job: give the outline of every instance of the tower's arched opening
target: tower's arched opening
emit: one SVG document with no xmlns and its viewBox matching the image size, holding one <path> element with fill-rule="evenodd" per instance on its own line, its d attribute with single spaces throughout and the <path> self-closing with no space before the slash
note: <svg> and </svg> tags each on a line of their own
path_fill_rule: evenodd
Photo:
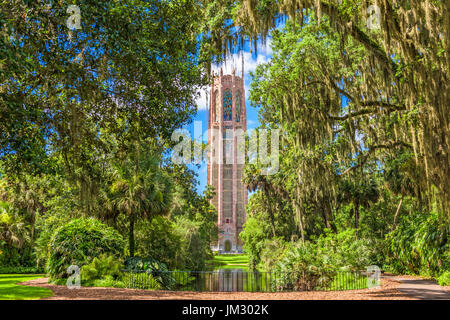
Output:
<svg viewBox="0 0 450 320">
<path fill-rule="evenodd" d="M 232 245 L 230 240 L 226 240 L 224 243 L 224 246 L 225 252 L 230 252 L 231 250 Z"/>
</svg>

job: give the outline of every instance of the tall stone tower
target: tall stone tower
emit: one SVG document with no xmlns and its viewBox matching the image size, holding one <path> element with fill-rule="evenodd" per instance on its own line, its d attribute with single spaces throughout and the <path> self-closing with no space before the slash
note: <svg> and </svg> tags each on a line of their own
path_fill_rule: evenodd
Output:
<svg viewBox="0 0 450 320">
<path fill-rule="evenodd" d="M 245 207 L 248 200 L 248 191 L 241 181 L 244 163 L 244 149 L 242 145 L 247 126 L 243 72 L 240 77 L 235 75 L 234 68 L 231 75 L 223 75 L 222 69 L 218 75 L 213 74 L 213 82 L 210 93 L 208 142 L 210 147 L 207 169 L 207 183 L 215 188 L 216 195 L 211 201 L 218 211 L 218 226 L 219 230 L 218 245 L 215 249 L 221 252 L 242 252 L 242 243 L 238 236 L 246 219 Z"/>
</svg>

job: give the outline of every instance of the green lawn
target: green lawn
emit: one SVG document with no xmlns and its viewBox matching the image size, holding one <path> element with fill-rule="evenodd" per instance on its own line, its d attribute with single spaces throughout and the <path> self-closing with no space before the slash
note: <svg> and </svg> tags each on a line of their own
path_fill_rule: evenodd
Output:
<svg viewBox="0 0 450 320">
<path fill-rule="evenodd" d="M 215 255 L 213 260 L 208 261 L 208 265 L 212 267 L 216 270 L 217 269 L 243 269 L 247 270 L 248 266 L 248 256 L 244 254 L 223 254 L 221 255 Z"/>
<path fill-rule="evenodd" d="M 223 255 L 218 255 L 214 256 L 214 260 L 217 264 L 236 265 L 247 265 L 248 263 L 248 256 L 244 254 L 221 254 Z"/>
<path fill-rule="evenodd" d="M 50 289 L 34 287 L 17 285 L 18 283 L 39 278 L 43 277 L 43 275 L 29 274 L 0 274 L 0 300 L 27 300 L 38 299 L 47 297 L 52 296 L 52 292 Z"/>
</svg>

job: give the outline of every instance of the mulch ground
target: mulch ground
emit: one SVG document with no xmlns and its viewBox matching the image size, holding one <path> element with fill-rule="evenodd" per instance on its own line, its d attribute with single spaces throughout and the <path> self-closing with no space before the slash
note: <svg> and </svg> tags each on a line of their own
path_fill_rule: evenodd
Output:
<svg viewBox="0 0 450 320">
<path fill-rule="evenodd" d="M 53 291 L 55 295 L 44 300 L 182 300 L 186 299 L 191 300 L 408 300 L 412 299 L 397 289 L 399 282 L 391 279 L 382 279 L 382 284 L 380 288 L 345 291 L 321 292 L 287 292 L 265 293 L 237 292 L 213 292 L 159 291 L 92 287 L 83 287 L 79 289 L 69 289 L 65 286 L 49 284 L 47 277 L 20 283 L 24 285 L 48 288 Z"/>
</svg>

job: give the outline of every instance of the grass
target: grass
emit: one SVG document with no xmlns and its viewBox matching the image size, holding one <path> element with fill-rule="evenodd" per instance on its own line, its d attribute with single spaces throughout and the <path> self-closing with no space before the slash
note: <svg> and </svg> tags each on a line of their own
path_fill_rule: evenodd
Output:
<svg viewBox="0 0 450 320">
<path fill-rule="evenodd" d="M 214 258 L 214 262 L 218 264 L 231 265 L 248 265 L 248 256 L 244 254 L 224 254 L 222 255 L 215 255 Z"/>
<path fill-rule="evenodd" d="M 39 299 L 49 297 L 53 294 L 51 290 L 46 288 L 32 287 L 28 286 L 18 285 L 16 284 L 18 283 L 43 277 L 43 275 L 33 274 L 0 274 L 0 300 L 28 300 Z"/>
<path fill-rule="evenodd" d="M 239 269 L 248 270 L 248 256 L 244 254 L 223 254 L 221 255 L 215 255 L 213 259 L 208 261 L 207 263 L 209 267 L 215 270 L 220 269 Z"/>
</svg>

